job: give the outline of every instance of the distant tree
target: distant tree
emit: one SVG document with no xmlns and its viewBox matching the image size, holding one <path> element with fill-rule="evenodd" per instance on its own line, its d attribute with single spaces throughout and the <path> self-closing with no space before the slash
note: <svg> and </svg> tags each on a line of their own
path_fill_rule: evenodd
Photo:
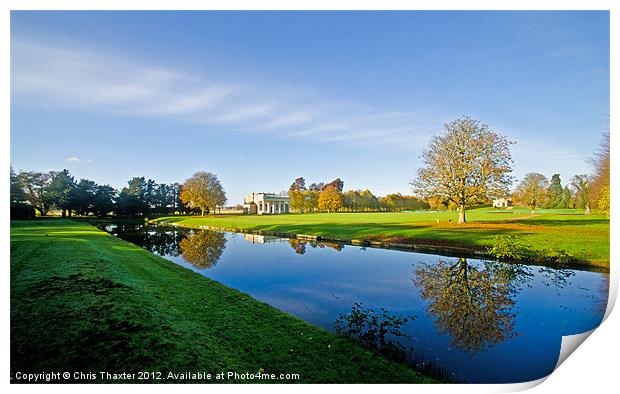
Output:
<svg viewBox="0 0 620 394">
<path fill-rule="evenodd" d="M 305 206 L 304 202 L 305 198 L 304 193 L 306 190 L 305 184 L 305 180 L 303 177 L 295 178 L 295 181 L 291 185 L 288 192 L 288 195 L 290 199 L 290 208 L 295 211 L 302 212 L 304 211 Z"/>
<path fill-rule="evenodd" d="M 609 130 L 603 134 L 601 143 L 599 148 L 591 162 L 594 168 L 594 174 L 590 184 L 590 198 L 591 206 L 601 208 L 600 204 L 602 203 L 604 207 L 609 207 L 610 203 L 609 196 L 610 198 L 610 137 Z"/>
<path fill-rule="evenodd" d="M 427 198 L 427 202 L 431 210 L 442 211 L 444 211 L 448 209 L 448 202 L 445 198 L 436 196 L 432 196 Z"/>
<path fill-rule="evenodd" d="M 17 175 L 17 179 L 23 190 L 25 195 L 25 201 L 36 209 L 40 215 L 45 216 L 51 207 L 52 203 L 47 192 L 47 187 L 52 177 L 53 173 L 48 171 L 47 173 L 41 172 L 29 171 L 31 172 L 21 172 Z"/>
<path fill-rule="evenodd" d="M 343 191 L 344 183 L 340 178 L 336 178 L 336 179 L 329 183 L 325 184 L 321 190 L 323 190 L 326 188 L 331 187 L 340 192 L 342 192 Z"/>
<path fill-rule="evenodd" d="M 361 199 L 359 190 L 350 190 L 343 193 L 343 204 L 346 209 L 350 211 L 359 211 L 361 208 Z"/>
<path fill-rule="evenodd" d="M 318 208 L 318 202 L 320 193 L 321 192 L 315 189 L 311 190 L 310 189 L 308 190 L 303 192 L 304 198 L 304 211 L 312 212 L 317 210 Z"/>
<path fill-rule="evenodd" d="M 528 173 L 517 187 L 514 194 L 515 198 L 522 204 L 530 208 L 533 214 L 536 208 L 544 206 L 548 199 L 548 193 L 549 181 L 544 175 L 537 173 Z"/>
<path fill-rule="evenodd" d="M 62 211 L 62 218 L 68 215 L 71 216 L 71 210 L 73 207 L 73 201 L 72 199 L 76 185 L 74 179 L 70 174 L 68 170 L 65 169 L 61 171 L 54 173 L 49 183 L 46 187 L 47 194 L 51 203 Z"/>
<path fill-rule="evenodd" d="M 135 215 L 145 215 L 148 211 L 148 205 L 146 199 L 146 187 L 147 183 L 144 177 L 135 177 L 128 181 L 128 185 L 121 190 L 116 201 L 116 212 L 122 215 L 127 215 L 131 217 Z"/>
<path fill-rule="evenodd" d="M 428 147 L 422 154 L 424 166 L 418 170 L 417 177 L 412 183 L 417 194 L 426 197 L 440 196 L 453 202 L 458 206 L 459 212 L 458 223 L 466 223 L 465 211 L 469 207 L 493 197 L 500 197 L 506 195 L 512 180 L 510 176 L 512 159 L 509 147 L 512 143 L 502 136 L 490 130 L 488 126 L 468 117 L 463 117 L 452 122 L 445 124 L 446 134 L 432 137 Z"/>
<path fill-rule="evenodd" d="M 366 189 L 360 192 L 360 198 L 361 202 L 362 210 L 375 210 L 378 208 L 379 204 L 378 199 L 370 190 Z"/>
<path fill-rule="evenodd" d="M 181 191 L 182 187 L 183 186 L 178 183 L 177 183 L 172 184 L 172 185 L 174 197 L 174 212 L 177 212 L 183 214 L 187 213 L 189 209 L 188 208 L 184 203 L 181 198 Z"/>
<path fill-rule="evenodd" d="M 578 207 L 585 209 L 585 214 L 588 215 L 591 213 L 590 204 L 590 176 L 583 174 L 585 175 L 575 175 L 573 178 L 571 183 L 575 190 L 576 202 Z"/>
<path fill-rule="evenodd" d="M 147 213 L 151 213 L 156 209 L 158 201 L 158 197 L 156 192 L 157 187 L 157 183 L 151 179 L 147 179 L 144 189 L 144 196 L 145 202 L 147 209 Z"/>
<path fill-rule="evenodd" d="M 85 179 L 81 179 L 75 186 L 72 191 L 71 200 L 71 207 L 80 215 L 86 215 L 94 211 L 95 196 L 96 194 L 98 185 L 93 181 Z"/>
<path fill-rule="evenodd" d="M 570 188 L 566 185 L 563 190 L 563 204 L 562 202 L 563 207 L 568 208 L 574 208 L 574 198 L 573 193 Z"/>
<path fill-rule="evenodd" d="M 296 178 L 292 185 L 290 186 L 289 190 L 304 190 L 306 189 L 305 184 L 305 179 L 302 177 L 298 177 L 300 178 Z"/>
<path fill-rule="evenodd" d="M 155 213 L 162 214 L 169 214 L 174 212 L 175 208 L 175 188 L 174 184 L 169 184 L 161 183 L 155 185 L 153 189 L 152 206 L 151 210 Z"/>
<path fill-rule="evenodd" d="M 290 206 L 291 210 L 297 211 L 299 212 L 303 212 L 305 206 L 304 205 L 304 191 L 302 190 L 291 188 L 288 193 L 290 200 Z"/>
<path fill-rule="evenodd" d="M 548 208 L 554 209 L 561 208 L 566 208 L 564 201 L 564 192 L 559 174 L 554 174 L 551 179 L 549 184 L 548 193 L 548 200 L 546 206 Z"/>
<path fill-rule="evenodd" d="M 214 211 L 217 207 L 225 205 L 226 199 L 225 192 L 221 184 L 216 175 L 208 172 L 197 172 L 183 184 L 181 192 L 181 199 L 189 208 L 197 208 L 201 210 L 201 215 L 204 216 L 205 212 Z"/>
<path fill-rule="evenodd" d="M 16 220 L 33 219 L 36 214 L 34 207 L 30 204 L 27 201 L 26 195 L 24 191 L 17 175 L 11 166 L 10 171 L 10 220 Z"/>
<path fill-rule="evenodd" d="M 11 206 L 15 205 L 24 204 L 27 200 L 26 195 L 17 175 L 14 171 L 12 167 L 10 167 L 10 202 Z"/>
<path fill-rule="evenodd" d="M 320 191 L 323 189 L 324 185 L 325 184 L 321 182 L 319 183 L 313 183 L 308 186 L 308 190 L 313 191 Z"/>
<path fill-rule="evenodd" d="M 343 207 L 343 196 L 341 192 L 334 186 L 330 186 L 324 188 L 320 193 L 318 199 L 318 208 L 320 211 L 333 212 L 337 211 Z"/>
<path fill-rule="evenodd" d="M 96 189 L 92 208 L 95 214 L 100 217 L 105 217 L 109 213 L 113 211 L 115 207 L 114 202 L 116 195 L 116 190 L 109 185 L 98 185 Z"/>
</svg>

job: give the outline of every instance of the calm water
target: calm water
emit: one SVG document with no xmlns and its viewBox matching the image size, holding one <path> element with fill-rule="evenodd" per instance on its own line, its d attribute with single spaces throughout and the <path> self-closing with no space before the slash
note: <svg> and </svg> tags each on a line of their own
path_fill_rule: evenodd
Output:
<svg viewBox="0 0 620 394">
<path fill-rule="evenodd" d="M 377 311 L 383 308 L 392 316 L 416 316 L 399 329 L 400 336 L 390 336 L 390 340 L 445 369 L 458 380 L 468 382 L 522 382 L 540 378 L 551 372 L 557 361 L 562 337 L 594 329 L 601 321 L 607 302 L 608 274 L 575 270 L 557 270 L 538 266 L 518 265 L 408 252 L 239 234 L 177 228 L 119 224 L 104 226 L 105 230 L 189 269 L 249 294 L 254 298 L 334 332 L 337 318 L 350 314 L 357 303 Z"/>
</svg>

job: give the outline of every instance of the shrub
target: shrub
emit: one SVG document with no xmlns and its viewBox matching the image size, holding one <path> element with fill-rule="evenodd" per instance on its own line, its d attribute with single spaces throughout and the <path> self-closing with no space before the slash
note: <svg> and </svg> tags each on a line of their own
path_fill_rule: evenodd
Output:
<svg viewBox="0 0 620 394">
<path fill-rule="evenodd" d="M 545 263 L 566 264 L 571 262 L 575 260 L 575 258 L 567 253 L 567 252 L 563 250 L 549 249 L 545 249 L 541 250 L 537 250 L 538 261 Z"/>
<path fill-rule="evenodd" d="M 500 260 L 511 260 L 515 261 L 522 260 L 528 260 L 543 264 L 567 264 L 575 261 L 575 257 L 560 249 L 532 249 L 523 241 L 515 236 L 497 236 L 493 242 L 493 246 L 487 249 L 487 253 Z"/>
<path fill-rule="evenodd" d="M 487 252 L 494 257 L 498 259 L 519 260 L 530 257 L 530 252 L 528 246 L 521 240 L 515 236 L 507 235 L 509 236 L 496 236 L 493 242 L 493 246 L 487 249 Z"/>
</svg>

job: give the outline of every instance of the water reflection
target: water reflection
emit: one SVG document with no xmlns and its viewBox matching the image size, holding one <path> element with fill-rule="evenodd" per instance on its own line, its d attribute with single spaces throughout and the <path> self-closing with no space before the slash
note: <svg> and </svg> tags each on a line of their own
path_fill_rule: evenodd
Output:
<svg viewBox="0 0 620 394">
<path fill-rule="evenodd" d="M 325 248 L 329 248 L 337 251 L 341 251 L 344 247 L 344 245 L 340 243 L 332 242 L 324 242 L 312 241 L 296 239 L 293 238 L 288 240 L 288 242 L 295 252 L 302 255 L 306 253 L 306 245 L 310 245 L 313 248 L 318 248 L 322 249 Z"/>
<path fill-rule="evenodd" d="M 442 381 L 451 381 L 456 382 L 456 374 L 436 364 L 425 359 L 411 344 L 411 336 L 407 332 L 407 325 L 418 317 L 414 315 L 402 315 L 393 313 L 383 307 L 376 309 L 364 306 L 361 302 L 353 304 L 350 312 L 340 314 L 333 325 L 337 334 L 357 340 L 361 345 L 390 359 L 411 365 L 418 371 L 426 375 Z"/>
<path fill-rule="evenodd" d="M 164 231 L 156 226 L 128 224 L 111 224 L 100 226 L 102 229 L 131 243 L 138 245 L 151 252 L 161 256 L 180 256 L 179 244 L 189 231 L 168 230 Z"/>
<path fill-rule="evenodd" d="M 426 311 L 435 317 L 435 324 L 439 332 L 450 335 L 454 345 L 467 352 L 479 352 L 514 336 L 515 316 L 514 310 L 516 289 L 509 273 L 486 265 L 479 269 L 469 264 L 465 258 L 460 258 L 453 262 L 441 261 L 436 265 L 420 264 L 416 269 L 414 283 L 420 287 L 422 297 L 429 301 Z"/>
<path fill-rule="evenodd" d="M 515 296 L 535 277 L 534 268 L 520 264 L 513 264 L 489 261 L 483 261 L 476 265 L 469 264 L 466 258 L 459 258 L 452 261 L 441 260 L 436 264 L 420 263 L 415 270 L 413 282 L 420 290 L 422 298 L 429 302 L 425 312 L 434 317 L 437 330 L 442 333 L 451 336 L 453 345 L 468 353 L 477 353 L 485 350 L 517 335 L 515 331 Z M 574 271 L 563 269 L 553 269 L 546 267 L 538 267 L 538 275 L 546 286 L 554 286 L 556 291 L 570 284 L 569 278 L 574 275 Z"/>
<path fill-rule="evenodd" d="M 600 324 L 607 301 L 608 276 L 604 273 L 485 261 L 353 246 L 302 239 L 288 239 L 266 236 L 224 233 L 164 226 L 121 226 L 106 226 L 107 231 L 187 268 L 251 295 L 257 299 L 323 328 L 357 338 L 402 360 L 404 348 L 408 363 L 422 369 L 434 364 L 458 381 L 477 382 L 513 382 L 537 379 L 552 371 L 557 361 L 561 336 L 587 331 Z M 400 325 L 397 318 L 418 316 Z"/>
<path fill-rule="evenodd" d="M 182 257 L 188 262 L 201 269 L 215 266 L 222 254 L 225 248 L 226 240 L 223 233 L 203 230 L 189 234 L 179 242 L 179 249 Z"/>
<path fill-rule="evenodd" d="M 226 239 L 224 233 L 205 230 L 175 229 L 161 227 L 150 225 L 137 225 L 113 224 L 99 227 L 106 231 L 125 240 L 140 246 L 149 251 L 160 256 L 175 257 L 181 256 L 187 262 L 201 269 L 214 267 L 226 248 Z"/>
</svg>

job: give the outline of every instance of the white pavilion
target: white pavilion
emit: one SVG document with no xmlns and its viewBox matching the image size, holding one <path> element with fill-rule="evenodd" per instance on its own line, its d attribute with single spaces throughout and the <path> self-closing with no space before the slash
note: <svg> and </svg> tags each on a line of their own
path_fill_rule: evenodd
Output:
<svg viewBox="0 0 620 394">
<path fill-rule="evenodd" d="M 271 214 L 290 213 L 290 200 L 289 196 L 283 195 L 278 195 L 274 193 L 252 193 L 244 197 L 244 211 L 250 214 Z"/>
</svg>

